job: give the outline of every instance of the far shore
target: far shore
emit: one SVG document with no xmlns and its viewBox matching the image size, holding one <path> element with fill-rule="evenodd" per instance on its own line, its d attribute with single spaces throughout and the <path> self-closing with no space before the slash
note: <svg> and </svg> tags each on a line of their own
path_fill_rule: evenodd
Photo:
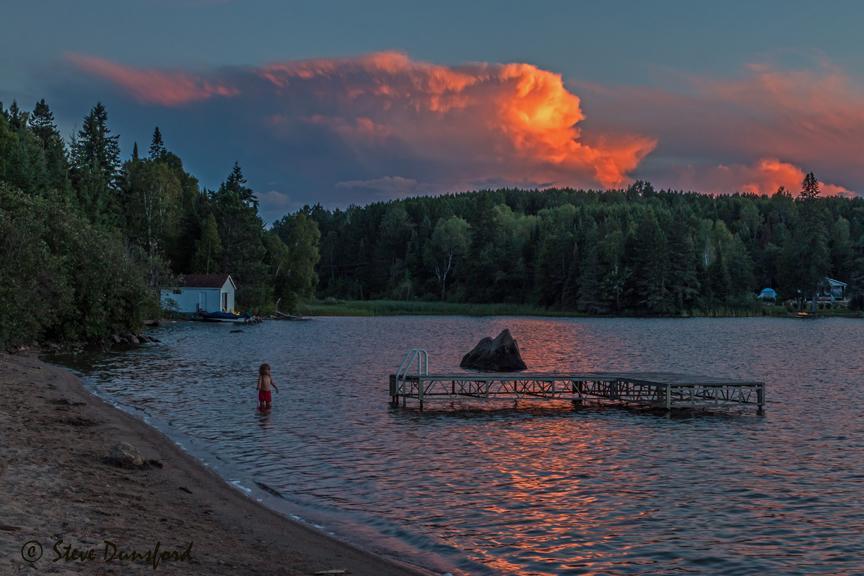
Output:
<svg viewBox="0 0 864 576">
<path fill-rule="evenodd" d="M 674 315 L 596 314 L 519 304 L 497 303 L 463 303 L 440 301 L 406 300 L 347 300 L 325 299 L 308 301 L 298 305 L 298 313 L 305 316 L 374 316 L 429 315 L 497 316 L 575 317 L 580 318 L 723 318 L 746 317 L 797 317 L 796 312 L 779 305 L 767 305 L 754 308 L 736 309 L 732 308 L 709 311 L 697 310 L 688 315 Z M 814 317 L 837 317 L 864 318 L 864 312 L 837 309 L 833 310 L 820 310 Z"/>
<path fill-rule="evenodd" d="M 382 576 L 428 575 L 432 572 L 368 553 L 273 512 L 233 488 L 153 428 L 91 395 L 76 377 L 64 369 L 41 362 L 34 354 L 0 355 L 0 574 L 101 574 L 238 575 L 309 575 L 319 573 Z M 140 468 L 120 468 L 106 460 L 115 444 L 124 441 L 139 451 L 146 464 Z M 120 560 L 120 553 L 147 555 L 148 559 Z M 151 560 L 155 549 L 160 560 L 155 570 Z"/>
</svg>

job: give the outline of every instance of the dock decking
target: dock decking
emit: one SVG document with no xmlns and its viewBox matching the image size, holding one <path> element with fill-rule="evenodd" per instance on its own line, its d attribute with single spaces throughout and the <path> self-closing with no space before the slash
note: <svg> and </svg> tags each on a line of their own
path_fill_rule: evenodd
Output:
<svg viewBox="0 0 864 576">
<path fill-rule="evenodd" d="M 572 373 L 519 372 L 505 373 L 428 373 L 428 356 L 423 350 L 412 350 L 398 371 L 390 376 L 390 396 L 392 406 L 407 406 L 409 400 L 417 402 L 421 410 L 426 402 L 438 400 L 449 401 L 472 399 L 496 399 L 517 401 L 521 399 L 544 400 L 569 400 L 577 407 L 587 400 L 594 400 L 667 409 L 713 405 L 754 405 L 759 415 L 764 414 L 765 396 L 765 382 L 665 372 L 606 372 Z M 408 373 L 416 360 L 416 372 Z"/>
</svg>

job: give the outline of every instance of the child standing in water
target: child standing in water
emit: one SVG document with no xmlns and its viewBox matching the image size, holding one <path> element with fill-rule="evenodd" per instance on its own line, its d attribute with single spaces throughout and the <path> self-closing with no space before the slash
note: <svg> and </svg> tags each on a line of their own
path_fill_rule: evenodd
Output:
<svg viewBox="0 0 864 576">
<path fill-rule="evenodd" d="M 270 409 L 272 401 L 271 387 L 278 392 L 278 388 L 273 381 L 271 375 L 271 369 L 269 364 L 265 363 L 259 367 L 259 375 L 257 383 L 259 409 Z"/>
</svg>

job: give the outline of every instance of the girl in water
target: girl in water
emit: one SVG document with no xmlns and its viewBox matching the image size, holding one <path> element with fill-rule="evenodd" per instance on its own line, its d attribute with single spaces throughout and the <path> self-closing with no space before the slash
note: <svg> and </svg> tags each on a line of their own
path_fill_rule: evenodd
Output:
<svg viewBox="0 0 864 576">
<path fill-rule="evenodd" d="M 272 402 L 271 387 L 278 392 L 278 388 L 273 381 L 271 375 L 271 369 L 269 364 L 265 363 L 259 367 L 259 375 L 257 383 L 258 397 L 258 407 L 262 410 L 270 408 Z"/>
</svg>

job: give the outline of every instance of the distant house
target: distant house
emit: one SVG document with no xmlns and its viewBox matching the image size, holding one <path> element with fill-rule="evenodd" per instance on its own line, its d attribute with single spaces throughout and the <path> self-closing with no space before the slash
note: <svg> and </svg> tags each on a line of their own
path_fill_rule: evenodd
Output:
<svg viewBox="0 0 864 576">
<path fill-rule="evenodd" d="M 196 274 L 183 276 L 177 286 L 161 288 L 161 308 L 183 313 L 192 314 L 199 311 L 212 312 L 234 312 L 236 285 L 229 274 L 223 273 L 221 274 Z"/>
<path fill-rule="evenodd" d="M 824 277 L 818 286 L 818 299 L 823 302 L 841 302 L 846 300 L 847 283 L 828 277 Z"/>
</svg>

